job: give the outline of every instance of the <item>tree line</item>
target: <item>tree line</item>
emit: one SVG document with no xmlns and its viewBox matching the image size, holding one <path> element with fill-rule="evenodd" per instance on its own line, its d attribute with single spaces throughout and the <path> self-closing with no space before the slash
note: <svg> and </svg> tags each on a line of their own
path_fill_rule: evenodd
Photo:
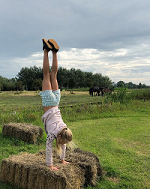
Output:
<svg viewBox="0 0 150 189">
<path fill-rule="evenodd" d="M 106 87 L 112 89 L 114 86 L 119 87 L 138 88 L 145 88 L 149 87 L 144 84 L 142 84 L 136 85 L 131 82 L 127 84 L 120 80 L 117 84 L 113 84 L 111 80 L 110 80 L 108 76 L 104 76 L 100 73 L 93 74 L 92 72 L 85 72 L 78 69 L 71 68 L 70 70 L 59 66 L 58 71 L 57 78 L 59 85 L 60 89 L 65 89 L 80 88 L 101 87 Z M 0 91 L 11 91 L 21 90 L 19 91 L 26 90 L 30 91 L 37 90 L 42 90 L 43 71 L 41 67 L 38 67 L 34 66 L 29 68 L 27 67 L 22 68 L 15 78 L 9 79 L 0 76 Z"/>
<path fill-rule="evenodd" d="M 150 86 L 145 85 L 147 84 L 142 84 L 141 82 L 137 85 L 131 82 L 126 83 L 122 81 L 120 81 L 115 84 L 113 85 L 116 87 L 122 87 L 132 89 L 139 89 L 146 88 L 150 88 Z"/>
</svg>

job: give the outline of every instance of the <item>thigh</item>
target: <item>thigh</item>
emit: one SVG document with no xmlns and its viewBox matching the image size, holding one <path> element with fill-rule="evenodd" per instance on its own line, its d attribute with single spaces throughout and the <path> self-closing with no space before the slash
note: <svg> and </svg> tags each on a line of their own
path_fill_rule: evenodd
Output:
<svg viewBox="0 0 150 189">
<path fill-rule="evenodd" d="M 50 80 L 50 75 L 48 75 L 44 77 L 42 83 L 42 91 L 48 90 L 52 90 L 52 88 Z"/>
</svg>

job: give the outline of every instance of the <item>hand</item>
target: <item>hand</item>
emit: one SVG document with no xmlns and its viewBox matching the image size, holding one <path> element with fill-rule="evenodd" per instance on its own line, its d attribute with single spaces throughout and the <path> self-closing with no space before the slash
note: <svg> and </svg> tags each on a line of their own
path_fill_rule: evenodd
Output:
<svg viewBox="0 0 150 189">
<path fill-rule="evenodd" d="M 64 160 L 61 160 L 62 164 L 70 164 L 70 163 Z"/>
<path fill-rule="evenodd" d="M 60 169 L 58 167 L 54 167 L 52 164 L 51 166 L 47 166 L 52 170 L 58 171 Z"/>
</svg>

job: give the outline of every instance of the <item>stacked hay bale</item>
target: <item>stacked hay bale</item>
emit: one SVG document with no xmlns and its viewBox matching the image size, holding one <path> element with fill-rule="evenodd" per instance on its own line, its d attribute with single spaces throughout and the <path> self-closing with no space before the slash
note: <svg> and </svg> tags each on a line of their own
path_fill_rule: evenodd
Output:
<svg viewBox="0 0 150 189">
<path fill-rule="evenodd" d="M 45 151 L 40 152 L 36 154 L 22 153 L 21 154 L 12 156 L 6 159 L 2 160 L 1 169 L 1 181 L 8 182 L 21 188 L 34 189 L 79 189 L 84 186 L 90 185 L 95 186 L 97 178 L 102 175 L 102 170 L 100 165 L 99 160 L 95 155 L 89 152 L 84 152 L 78 149 L 77 149 L 72 152 L 67 151 L 66 156 L 66 160 L 71 163 L 66 165 L 61 164 L 58 156 L 54 150 L 53 155 L 54 165 L 58 167 L 60 171 L 53 171 L 48 168 L 45 163 Z"/>
<path fill-rule="evenodd" d="M 37 140 L 38 137 L 42 137 L 43 133 L 42 127 L 41 129 L 39 126 L 37 126 L 27 123 L 8 123 L 3 126 L 2 134 L 8 136 L 16 138 L 22 140 L 22 141 L 27 142 L 31 144 L 35 144 Z"/>
<path fill-rule="evenodd" d="M 98 157 L 94 154 L 90 152 L 83 151 L 78 148 L 71 152 L 68 151 L 66 157 L 68 161 L 79 165 L 82 170 L 84 170 L 85 184 L 84 184 L 85 186 L 89 185 L 94 186 L 96 185 L 97 178 L 100 176 L 102 176 L 102 170 Z"/>
</svg>

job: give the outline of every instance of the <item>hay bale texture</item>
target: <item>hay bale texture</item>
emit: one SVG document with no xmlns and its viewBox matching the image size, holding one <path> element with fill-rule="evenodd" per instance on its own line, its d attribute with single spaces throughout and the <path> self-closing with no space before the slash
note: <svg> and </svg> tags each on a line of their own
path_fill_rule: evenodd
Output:
<svg viewBox="0 0 150 189">
<path fill-rule="evenodd" d="M 1 180 L 7 183 L 12 183 L 10 184 L 20 187 L 18 188 L 31 189 L 79 189 L 84 186 L 90 185 L 95 186 L 97 178 L 102 175 L 102 170 L 100 165 L 99 160 L 95 155 L 89 152 L 84 152 L 79 149 L 69 152 L 67 150 L 66 156 L 66 160 L 70 162 L 70 164 L 66 165 L 61 164 L 58 156 L 54 150 L 53 155 L 54 166 L 57 166 L 59 169 L 59 171 L 53 171 L 48 168 L 45 163 L 46 156 L 45 151 L 41 151 L 37 154 L 21 153 L 2 160 L 1 169 Z"/>
<path fill-rule="evenodd" d="M 31 144 L 35 144 L 37 140 L 38 137 L 42 137 L 43 136 L 43 132 L 42 128 L 41 128 L 38 126 L 33 125 L 28 123 L 8 123 L 3 126 L 2 134 L 8 136 L 16 138 L 21 140 L 25 142 L 27 142 Z"/>
</svg>

